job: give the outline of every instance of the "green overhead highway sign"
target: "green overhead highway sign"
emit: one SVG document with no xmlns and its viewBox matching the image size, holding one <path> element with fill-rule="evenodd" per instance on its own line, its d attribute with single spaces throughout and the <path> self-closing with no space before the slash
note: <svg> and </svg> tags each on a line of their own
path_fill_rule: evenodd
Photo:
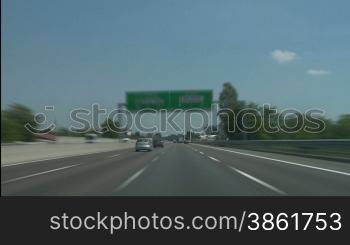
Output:
<svg viewBox="0 0 350 245">
<path fill-rule="evenodd" d="M 131 111 L 135 111 L 145 109 L 153 109 L 157 110 L 164 109 L 170 110 L 179 109 L 202 109 L 206 110 L 211 108 L 213 98 L 213 94 L 212 90 L 176 90 L 172 91 L 161 91 L 139 92 L 126 92 L 126 101 L 127 109 Z"/>
</svg>

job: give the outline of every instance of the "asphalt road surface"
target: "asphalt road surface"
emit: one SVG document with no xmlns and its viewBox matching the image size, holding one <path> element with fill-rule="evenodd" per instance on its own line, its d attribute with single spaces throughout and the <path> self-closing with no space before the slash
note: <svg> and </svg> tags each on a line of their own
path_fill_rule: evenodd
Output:
<svg viewBox="0 0 350 245">
<path fill-rule="evenodd" d="M 112 196 L 116 195 L 129 196 L 220 196 L 224 195 L 235 196 L 305 195 L 350 195 L 350 164 L 285 155 L 206 146 L 194 144 L 187 144 L 167 143 L 164 148 L 157 148 L 150 152 L 136 152 L 132 149 L 128 149 L 94 154 L 18 164 L 9 166 L 1 166 L 1 185 L 2 195 L 61 196 L 87 196 L 94 195 Z"/>
</svg>

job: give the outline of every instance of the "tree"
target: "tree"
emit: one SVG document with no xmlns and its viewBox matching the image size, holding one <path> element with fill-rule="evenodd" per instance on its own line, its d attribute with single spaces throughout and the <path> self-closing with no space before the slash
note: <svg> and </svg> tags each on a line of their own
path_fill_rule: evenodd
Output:
<svg viewBox="0 0 350 245">
<path fill-rule="evenodd" d="M 15 103 L 15 104 L 10 105 L 8 109 L 2 112 L 1 119 L 2 126 L 1 129 L 1 141 L 5 142 L 18 141 L 34 141 L 35 137 L 34 133 L 26 129 L 25 126 L 28 122 L 32 127 L 32 128 L 36 128 L 38 124 L 35 121 L 33 112 L 27 107 L 23 105 Z"/>
<path fill-rule="evenodd" d="M 135 132 L 134 137 L 137 139 L 141 137 L 141 136 L 140 132 L 136 131 L 138 132 Z"/>
<path fill-rule="evenodd" d="M 69 130 L 67 128 L 61 127 L 57 129 L 55 133 L 56 133 L 57 136 L 69 136 L 70 134 Z"/>
<path fill-rule="evenodd" d="M 121 130 L 119 122 L 117 121 L 118 120 L 114 121 L 110 118 L 108 118 L 101 124 L 102 132 L 101 137 L 112 138 L 118 138 L 120 135 L 122 130 Z"/>
<path fill-rule="evenodd" d="M 242 137 L 239 130 L 236 126 L 236 116 L 241 109 L 245 107 L 245 101 L 238 101 L 238 94 L 236 90 L 232 84 L 226 81 L 223 85 L 223 89 L 219 96 L 220 114 L 220 118 L 223 123 L 223 129 L 228 137 L 231 139 L 238 139 Z"/>
<path fill-rule="evenodd" d="M 341 115 L 339 119 L 337 121 L 334 126 L 333 133 L 333 137 L 336 138 L 345 138 L 349 139 L 350 137 L 350 114 L 343 114 L 345 115 Z"/>
<path fill-rule="evenodd" d="M 2 112 L 1 115 L 1 142 L 10 142 L 17 141 L 21 140 L 20 129 L 21 128 L 19 124 L 14 120 L 10 118 L 9 118 L 5 112 Z"/>
<path fill-rule="evenodd" d="M 247 139 L 251 140 L 269 139 L 273 140 L 286 139 L 350 139 L 350 114 L 341 115 L 337 121 L 330 120 L 321 116 L 314 118 L 309 114 L 305 114 L 295 113 L 284 118 L 283 114 L 277 112 L 277 108 L 268 106 L 260 107 L 256 103 L 238 100 L 238 93 L 231 83 L 227 82 L 223 84 L 223 89 L 219 97 L 220 110 L 219 114 L 221 121 L 222 129 L 225 133 L 224 137 L 231 139 Z M 315 128 L 318 123 L 320 128 Z"/>
</svg>

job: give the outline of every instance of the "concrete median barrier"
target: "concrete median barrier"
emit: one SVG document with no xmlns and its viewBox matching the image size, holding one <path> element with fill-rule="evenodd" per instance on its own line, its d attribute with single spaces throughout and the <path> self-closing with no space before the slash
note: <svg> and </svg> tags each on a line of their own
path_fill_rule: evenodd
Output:
<svg viewBox="0 0 350 245">
<path fill-rule="evenodd" d="M 88 143 L 76 142 L 82 139 L 65 139 L 55 143 L 31 144 L 23 144 L 1 145 L 1 166 L 13 164 L 23 162 L 27 162 L 46 159 L 57 158 L 68 156 L 81 155 L 109 151 L 125 149 L 134 147 L 135 141 L 131 140 L 127 142 L 121 142 L 118 140 L 113 140 L 108 142 L 104 141 L 97 141 L 97 143 L 87 144 Z"/>
</svg>

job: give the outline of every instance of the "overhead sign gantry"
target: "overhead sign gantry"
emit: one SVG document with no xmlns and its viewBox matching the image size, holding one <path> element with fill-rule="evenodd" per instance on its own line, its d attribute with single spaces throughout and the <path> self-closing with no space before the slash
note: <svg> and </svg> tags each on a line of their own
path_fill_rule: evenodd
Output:
<svg viewBox="0 0 350 245">
<path fill-rule="evenodd" d="M 183 109 L 197 109 L 210 110 L 213 100 L 213 90 L 171 90 L 167 91 L 159 91 L 137 92 L 126 92 L 126 106 L 128 110 L 133 111 L 138 111 L 144 109 L 152 109 L 159 110 L 164 109 L 168 110 Z"/>
</svg>

